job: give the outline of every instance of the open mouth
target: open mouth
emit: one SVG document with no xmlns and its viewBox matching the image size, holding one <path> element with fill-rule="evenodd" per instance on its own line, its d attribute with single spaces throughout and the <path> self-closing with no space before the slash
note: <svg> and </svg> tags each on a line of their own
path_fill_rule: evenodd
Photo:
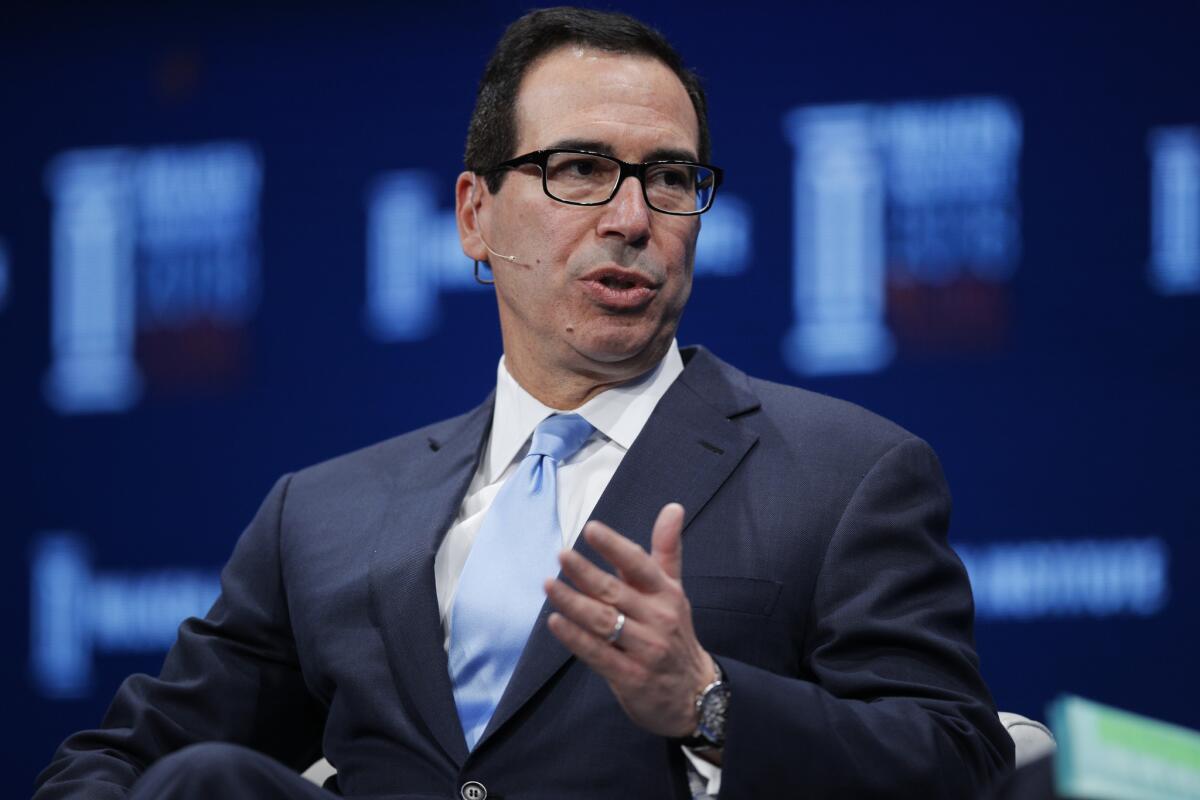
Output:
<svg viewBox="0 0 1200 800">
<path fill-rule="evenodd" d="M 627 290 L 637 288 L 646 288 L 653 289 L 658 288 L 651 279 L 640 271 L 616 266 L 610 266 L 596 269 L 583 276 L 583 280 L 598 283 L 607 288 L 615 290 Z"/>
<path fill-rule="evenodd" d="M 599 281 L 602 285 L 610 289 L 621 290 L 631 289 L 640 284 L 636 281 L 622 278 L 610 275 L 607 275 L 600 278 Z"/>
<path fill-rule="evenodd" d="M 627 311 L 639 308 L 653 299 L 659 287 L 639 271 L 612 266 L 596 270 L 582 277 L 583 283 L 591 297 L 599 304 L 610 309 Z"/>
</svg>

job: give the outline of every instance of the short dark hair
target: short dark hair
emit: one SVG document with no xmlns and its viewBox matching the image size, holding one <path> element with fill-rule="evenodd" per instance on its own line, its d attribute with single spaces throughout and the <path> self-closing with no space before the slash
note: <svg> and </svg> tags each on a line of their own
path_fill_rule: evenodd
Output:
<svg viewBox="0 0 1200 800">
<path fill-rule="evenodd" d="M 490 192 L 498 192 L 505 172 L 485 173 L 490 167 L 516 156 L 516 103 L 520 84 L 529 67 L 541 57 L 565 45 L 576 44 L 613 53 L 643 55 L 657 59 L 673 71 L 683 85 L 694 107 L 699 127 L 699 159 L 708 162 L 711 149 L 705 94 L 697 74 L 685 67 L 679 54 L 659 31 L 628 15 L 571 7 L 557 7 L 532 11 L 512 23 L 499 41 L 484 70 L 469 126 L 464 159 L 468 170 L 484 175 Z"/>
</svg>

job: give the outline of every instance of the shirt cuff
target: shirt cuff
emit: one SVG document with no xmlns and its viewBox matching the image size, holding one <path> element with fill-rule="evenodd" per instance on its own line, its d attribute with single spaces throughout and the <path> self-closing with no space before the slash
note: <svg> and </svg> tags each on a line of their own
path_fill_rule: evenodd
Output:
<svg viewBox="0 0 1200 800">
<path fill-rule="evenodd" d="M 680 746 L 691 767 L 700 778 L 704 794 L 697 797 L 716 798 L 720 791 L 722 768 L 699 757 L 690 748 Z M 693 792 L 694 797 L 698 796 Z"/>
</svg>

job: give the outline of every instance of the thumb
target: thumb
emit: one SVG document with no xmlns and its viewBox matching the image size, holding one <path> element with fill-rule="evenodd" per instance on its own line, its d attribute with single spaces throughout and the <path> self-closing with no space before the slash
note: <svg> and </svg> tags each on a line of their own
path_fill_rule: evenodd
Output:
<svg viewBox="0 0 1200 800">
<path fill-rule="evenodd" d="M 670 578 L 680 581 L 682 570 L 682 550 L 681 535 L 684 517 L 684 508 L 678 503 L 669 503 L 662 508 L 653 527 L 651 543 L 651 554 L 653 559 Z"/>
</svg>

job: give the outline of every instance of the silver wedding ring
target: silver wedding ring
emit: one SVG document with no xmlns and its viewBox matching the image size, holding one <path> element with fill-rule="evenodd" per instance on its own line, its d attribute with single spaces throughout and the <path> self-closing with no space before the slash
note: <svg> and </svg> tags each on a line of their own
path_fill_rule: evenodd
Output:
<svg viewBox="0 0 1200 800">
<path fill-rule="evenodd" d="M 626 615 L 618 610 L 618 614 L 616 622 L 612 630 L 608 635 L 606 641 L 610 644 L 615 644 L 620 637 L 626 622 Z"/>
</svg>

